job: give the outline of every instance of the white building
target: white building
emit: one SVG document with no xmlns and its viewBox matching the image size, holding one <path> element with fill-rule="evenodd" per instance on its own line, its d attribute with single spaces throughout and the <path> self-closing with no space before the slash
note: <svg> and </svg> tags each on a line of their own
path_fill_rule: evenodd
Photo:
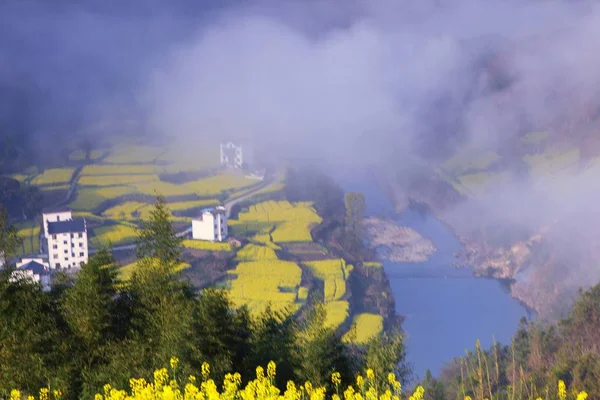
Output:
<svg viewBox="0 0 600 400">
<path fill-rule="evenodd" d="M 228 233 L 227 224 L 227 213 L 225 207 L 220 206 L 212 208 L 209 208 L 202 210 L 200 218 L 192 220 L 192 235 L 193 239 L 213 241 L 222 241 L 227 238 Z"/>
<path fill-rule="evenodd" d="M 44 235 L 47 240 L 48 238 L 48 222 L 66 221 L 72 219 L 72 213 L 70 209 L 66 208 L 53 208 L 49 209 L 43 209 L 43 219 Z"/>
<path fill-rule="evenodd" d="M 43 214 L 44 226 L 44 232 L 46 236 L 49 262 L 51 269 L 60 268 L 67 268 L 78 267 L 88 262 L 88 247 L 87 228 L 85 219 L 81 218 L 72 219 L 70 210 L 62 210 Z"/>
<path fill-rule="evenodd" d="M 242 146 L 237 146 L 231 142 L 221 143 L 220 147 L 221 165 L 225 167 L 237 168 L 241 168 L 243 163 L 242 152 Z"/>
<path fill-rule="evenodd" d="M 44 291 L 50 291 L 50 265 L 42 259 L 38 258 L 23 258 L 16 266 L 17 268 L 12 272 L 10 281 L 15 282 L 21 280 L 27 280 L 33 283 L 39 283 Z"/>
</svg>

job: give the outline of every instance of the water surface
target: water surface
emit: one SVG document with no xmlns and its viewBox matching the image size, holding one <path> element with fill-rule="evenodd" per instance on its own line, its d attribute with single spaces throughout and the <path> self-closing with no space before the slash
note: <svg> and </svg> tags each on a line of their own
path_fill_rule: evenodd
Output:
<svg viewBox="0 0 600 400">
<path fill-rule="evenodd" d="M 505 285 L 495 279 L 475 278 L 469 268 L 453 268 L 454 255 L 460 248 L 460 243 L 444 224 L 430 214 L 410 210 L 399 215 L 395 213 L 393 205 L 384 192 L 368 175 L 354 173 L 338 178 L 345 191 L 361 191 L 366 197 L 367 215 L 389 217 L 397 220 L 399 225 L 407 226 L 432 240 L 438 250 L 424 263 L 399 263 L 388 261 L 383 262 L 395 300 L 396 312 L 406 318 L 403 325 L 408 361 L 413 365 L 413 371 L 417 377 L 422 377 L 428 368 L 437 376 L 444 364 L 454 357 L 464 355 L 466 349 L 473 349 L 476 340 L 480 339 L 484 347 L 490 347 L 494 338 L 501 343 L 509 343 L 521 318 L 528 316 L 525 308 L 509 294 Z"/>
</svg>

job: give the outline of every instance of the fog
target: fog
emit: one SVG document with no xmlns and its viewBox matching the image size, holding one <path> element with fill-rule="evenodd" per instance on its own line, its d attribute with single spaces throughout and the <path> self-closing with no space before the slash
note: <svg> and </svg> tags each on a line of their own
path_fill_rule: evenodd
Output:
<svg viewBox="0 0 600 400">
<path fill-rule="evenodd" d="M 333 170 L 376 164 L 407 172 L 409 167 L 432 168 L 458 148 L 489 149 L 510 156 L 518 136 L 529 131 L 550 129 L 557 143 L 574 140 L 577 135 L 592 132 L 599 102 L 600 56 L 594 43 L 600 35 L 600 6 L 591 2 L 439 0 L 435 1 L 341 0 L 328 2 L 306 1 L 203 2 L 202 6 L 184 2 L 134 2 L 125 9 L 117 3 L 21 2 L 0 4 L 0 91 L 0 135 L 21 132 L 34 147 L 86 136 L 143 134 L 150 138 L 168 137 L 182 146 L 201 146 L 228 138 L 259 149 L 277 160 L 317 163 Z M 556 221 L 569 221 L 581 237 L 593 238 L 599 232 L 594 204 L 599 192 L 597 175 L 590 173 L 558 177 L 536 184 L 519 178 L 495 187 L 488 196 L 454 205 L 446 214 L 451 221 L 474 221 L 473 226 L 502 222 L 535 231 Z M 585 264 L 578 270 L 574 285 L 594 283 L 600 278 L 598 267 Z M 557 244 L 577 256 L 581 249 L 557 237 Z"/>
</svg>

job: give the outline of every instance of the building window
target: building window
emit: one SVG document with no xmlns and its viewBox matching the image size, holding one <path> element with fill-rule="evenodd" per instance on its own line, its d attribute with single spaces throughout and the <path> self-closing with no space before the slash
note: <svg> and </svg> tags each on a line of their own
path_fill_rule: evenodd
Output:
<svg viewBox="0 0 600 400">
<path fill-rule="evenodd" d="M 83 251 L 82 253 L 81 251 L 79 254 L 80 257 L 83 257 L 84 255 Z"/>
<path fill-rule="evenodd" d="M 70 238 L 72 238 L 76 237 L 75 236 L 72 232 L 70 236 L 72 237 Z"/>
<path fill-rule="evenodd" d="M 57 244 L 54 244 L 52 248 L 55 249 L 59 248 L 58 247 Z"/>
<path fill-rule="evenodd" d="M 57 239 L 56 235 L 52 235 L 52 239 L 55 240 Z"/>
<path fill-rule="evenodd" d="M 56 268 L 61 268 L 61 264 L 59 263 L 57 263 L 56 266 Z"/>
<path fill-rule="evenodd" d="M 78 238 L 82 238 L 83 236 L 83 234 L 82 233 L 78 233 Z"/>
<path fill-rule="evenodd" d="M 71 245 L 72 248 L 75 247 L 75 243 L 72 242 Z"/>
<path fill-rule="evenodd" d="M 68 250 L 64 250 L 64 253 L 67 254 L 68 254 Z"/>
<path fill-rule="evenodd" d="M 67 257 L 65 257 L 64 260 L 67 261 L 70 259 Z"/>
<path fill-rule="evenodd" d="M 80 248 L 84 247 L 84 246 L 83 242 L 80 242 L 79 245 Z"/>
<path fill-rule="evenodd" d="M 58 254 L 54 254 L 53 257 L 54 259 L 58 259 Z"/>
<path fill-rule="evenodd" d="M 65 240 L 63 242 L 63 244 L 67 245 L 65 244 L 69 243 Z"/>
</svg>

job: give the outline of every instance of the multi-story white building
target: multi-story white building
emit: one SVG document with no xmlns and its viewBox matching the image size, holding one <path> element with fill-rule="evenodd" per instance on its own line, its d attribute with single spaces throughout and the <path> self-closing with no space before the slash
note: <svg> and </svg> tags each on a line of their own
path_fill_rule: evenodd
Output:
<svg viewBox="0 0 600 400">
<path fill-rule="evenodd" d="M 196 219 L 192 219 L 192 235 L 193 239 L 213 241 L 222 241 L 227 238 L 228 233 L 227 224 L 227 213 L 225 207 L 221 206 L 219 206 L 212 208 L 208 208 L 201 211 L 200 217 Z"/>
<path fill-rule="evenodd" d="M 221 143 L 220 147 L 221 165 L 225 167 L 236 168 L 241 168 L 243 163 L 242 152 L 242 146 L 237 146 L 231 142 Z"/>
<path fill-rule="evenodd" d="M 44 291 L 50 291 L 50 269 L 49 264 L 42 259 L 38 258 L 23 258 L 16 266 L 17 268 L 12 272 L 10 280 L 14 282 L 21 280 L 26 280 L 35 283 L 40 283 Z"/>
<path fill-rule="evenodd" d="M 81 218 L 72 218 L 70 210 L 60 210 L 43 214 L 44 226 L 44 232 L 46 236 L 49 262 L 51 269 L 59 268 L 63 268 L 67 269 L 80 266 L 88 262 L 88 247 L 87 228 L 85 219 Z"/>
<path fill-rule="evenodd" d="M 43 209 L 43 219 L 44 237 L 48 240 L 48 222 L 66 221 L 72 219 L 72 213 L 70 209 L 66 208 L 53 208 L 49 209 Z"/>
</svg>

